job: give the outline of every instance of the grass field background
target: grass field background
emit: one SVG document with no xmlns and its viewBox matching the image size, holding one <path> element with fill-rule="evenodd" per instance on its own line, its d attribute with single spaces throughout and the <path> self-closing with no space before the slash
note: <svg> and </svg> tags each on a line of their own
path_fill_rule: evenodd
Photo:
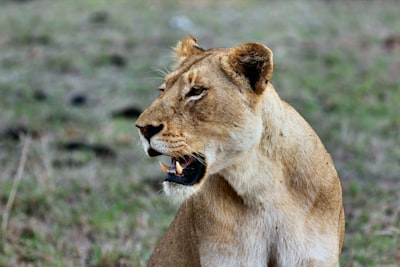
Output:
<svg viewBox="0 0 400 267">
<path fill-rule="evenodd" d="M 160 185 L 163 178 L 155 160 L 144 157 L 134 124 L 137 116 L 158 94 L 156 89 L 172 63 L 171 48 L 187 34 L 194 34 L 202 47 L 229 47 L 251 41 L 263 42 L 273 50 L 276 69 L 272 81 L 281 97 L 293 105 L 310 123 L 320 136 L 333 157 L 342 180 L 346 215 L 346 237 L 340 266 L 400 266 L 400 5 L 398 1 L 234 1 L 168 1 L 121 0 L 117 1 L 95 0 L 76 1 L 58 0 L 0 0 L 0 211 L 1 215 L 0 244 L 0 266 L 144 266 L 157 241 L 173 219 L 176 209 L 162 195 Z"/>
</svg>

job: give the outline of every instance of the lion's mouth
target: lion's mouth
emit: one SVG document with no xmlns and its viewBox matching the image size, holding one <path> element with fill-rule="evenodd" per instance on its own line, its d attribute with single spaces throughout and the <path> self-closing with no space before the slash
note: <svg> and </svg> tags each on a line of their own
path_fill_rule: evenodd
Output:
<svg viewBox="0 0 400 267">
<path fill-rule="evenodd" d="M 163 171 L 166 175 L 165 181 L 172 182 L 184 185 L 191 186 L 200 182 L 205 175 L 206 171 L 206 167 L 205 158 L 197 153 L 193 155 L 189 155 L 177 158 L 171 157 L 171 162 L 170 167 L 160 161 L 160 166 Z"/>
</svg>

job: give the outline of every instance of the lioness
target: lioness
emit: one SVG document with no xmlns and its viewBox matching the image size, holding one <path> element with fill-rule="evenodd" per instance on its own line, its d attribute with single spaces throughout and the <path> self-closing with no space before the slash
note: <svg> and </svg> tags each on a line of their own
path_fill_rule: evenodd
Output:
<svg viewBox="0 0 400 267">
<path fill-rule="evenodd" d="M 234 48 L 221 48 L 205 50 L 199 47 L 195 38 L 189 35 L 176 47 L 177 61 L 175 69 L 165 77 L 165 81 L 160 87 L 160 95 L 140 116 L 136 122 L 144 149 L 149 157 L 167 155 L 171 157 L 171 165 L 161 164 L 161 168 L 167 174 L 163 185 L 165 193 L 173 198 L 183 200 L 177 215 L 150 258 L 148 266 L 188 267 L 203 266 L 324 266 L 339 266 L 339 259 L 344 233 L 344 216 L 340 181 L 332 160 L 317 135 L 305 120 L 288 104 L 280 99 L 270 81 L 273 73 L 273 55 L 269 47 L 256 43 L 247 43 Z"/>
</svg>

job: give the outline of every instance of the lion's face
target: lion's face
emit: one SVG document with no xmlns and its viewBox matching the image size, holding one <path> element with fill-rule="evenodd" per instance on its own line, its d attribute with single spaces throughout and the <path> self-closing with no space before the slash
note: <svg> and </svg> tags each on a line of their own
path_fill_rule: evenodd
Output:
<svg viewBox="0 0 400 267">
<path fill-rule="evenodd" d="M 197 46 L 194 38 L 188 37 L 178 45 L 177 51 L 179 58 L 178 65 L 175 70 L 166 76 L 165 81 L 160 87 L 160 95 L 140 116 L 136 124 L 140 131 L 140 136 L 144 149 L 149 156 L 167 155 L 171 157 L 171 163 L 169 167 L 161 162 L 161 167 L 166 174 L 164 188 L 167 194 L 180 195 L 184 197 L 200 188 L 207 176 L 211 174 L 217 173 L 234 162 L 237 155 L 257 144 L 261 137 L 263 128 L 258 102 L 262 93 L 262 88 L 269 79 L 272 73 L 272 52 L 264 46 L 257 44 L 248 44 L 232 49 L 215 49 L 205 51 Z"/>
</svg>

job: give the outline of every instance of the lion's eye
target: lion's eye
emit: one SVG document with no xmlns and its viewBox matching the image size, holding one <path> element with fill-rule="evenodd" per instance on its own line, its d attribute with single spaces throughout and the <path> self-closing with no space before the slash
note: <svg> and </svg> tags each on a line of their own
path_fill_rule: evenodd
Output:
<svg viewBox="0 0 400 267">
<path fill-rule="evenodd" d="M 160 94 L 164 92 L 166 88 L 166 84 L 164 81 L 164 83 L 160 85 L 158 89 L 160 93 Z"/>
<path fill-rule="evenodd" d="M 165 88 L 163 87 L 159 88 L 158 89 L 158 90 L 160 94 L 161 95 L 165 90 Z"/>
<path fill-rule="evenodd" d="M 194 86 L 196 87 L 192 87 L 190 91 L 186 94 L 186 97 L 199 96 L 204 92 L 206 91 L 206 88 L 198 86 Z"/>
</svg>

